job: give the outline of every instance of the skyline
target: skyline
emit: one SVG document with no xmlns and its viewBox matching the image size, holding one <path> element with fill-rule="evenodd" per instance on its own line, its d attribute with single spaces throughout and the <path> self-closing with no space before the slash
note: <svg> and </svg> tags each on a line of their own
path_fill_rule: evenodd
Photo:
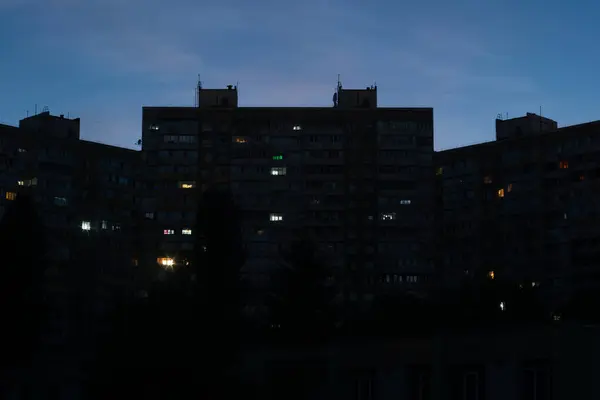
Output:
<svg viewBox="0 0 600 400">
<path fill-rule="evenodd" d="M 142 106 L 193 106 L 196 80 L 199 73 L 206 88 L 221 88 L 239 82 L 240 106 L 330 106 L 339 73 L 345 88 L 362 88 L 377 82 L 380 107 L 434 107 L 435 150 L 494 140 L 494 119 L 500 114 L 517 117 L 533 111 L 558 121 L 559 127 L 600 119 L 599 104 L 594 88 L 599 80 L 594 71 L 600 54 L 589 51 L 600 29 L 593 24 L 600 13 L 600 6 L 591 4 L 584 12 L 556 1 L 521 4 L 513 0 L 480 4 L 472 0 L 450 4 L 437 0 L 405 5 L 383 0 L 366 7 L 357 0 L 308 0 L 301 5 L 266 0 L 251 2 L 232 0 L 213 5 L 185 0 L 173 0 L 166 6 L 157 0 L 140 1 L 92 0 L 83 5 L 73 0 L 0 0 L 0 36 L 13 39 L 0 42 L 0 123 L 13 124 L 47 105 L 51 113 L 81 118 L 81 138 L 131 148 L 141 135 Z"/>
</svg>

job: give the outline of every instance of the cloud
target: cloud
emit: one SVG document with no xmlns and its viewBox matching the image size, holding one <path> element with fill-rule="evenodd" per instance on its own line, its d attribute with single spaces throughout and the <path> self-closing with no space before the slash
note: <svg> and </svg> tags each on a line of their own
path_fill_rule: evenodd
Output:
<svg viewBox="0 0 600 400">
<path fill-rule="evenodd" d="M 123 135 L 132 137 L 122 142 L 133 142 L 140 128 L 141 105 L 192 105 L 195 76 L 200 73 L 207 87 L 222 87 L 240 81 L 240 101 L 242 105 L 329 105 L 337 74 L 341 74 L 345 87 L 363 87 L 376 81 L 380 86 L 380 104 L 386 105 L 400 101 L 407 106 L 417 104 L 446 108 L 482 92 L 487 96 L 531 93 L 536 91 L 535 83 L 526 76 L 517 76 L 509 69 L 510 59 L 490 46 L 485 36 L 473 31 L 465 24 L 440 23 L 423 25 L 417 18 L 398 23 L 393 5 L 387 13 L 377 13 L 354 0 L 307 0 L 303 3 L 268 0 L 244 1 L 228 0 L 210 3 L 187 0 L 173 0 L 168 3 L 156 0 L 91 0 L 84 2 L 72 0 L 48 0 L 45 7 L 32 7 L 34 0 L 0 0 L 0 7 L 28 10 L 25 23 L 37 30 L 37 50 L 44 51 L 56 60 L 64 60 L 64 70 L 83 69 L 88 77 L 123 82 L 122 90 L 116 83 L 110 96 L 100 88 L 80 100 L 83 127 L 98 135 L 108 127 L 116 132 L 110 137 L 120 141 Z M 85 124 L 84 113 L 92 118 L 94 103 L 105 102 L 102 113 L 96 119 L 119 115 L 113 122 Z"/>
</svg>

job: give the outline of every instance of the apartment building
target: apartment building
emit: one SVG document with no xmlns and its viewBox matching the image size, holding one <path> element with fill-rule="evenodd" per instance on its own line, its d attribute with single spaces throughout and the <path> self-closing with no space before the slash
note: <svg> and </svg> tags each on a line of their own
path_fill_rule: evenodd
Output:
<svg viewBox="0 0 600 400">
<path fill-rule="evenodd" d="M 558 289 L 578 286 L 596 281 L 600 233 L 597 223 L 600 209 L 596 201 L 600 187 L 600 167 L 597 161 L 600 151 L 600 121 L 558 128 L 555 121 L 529 113 L 523 117 L 496 121 L 496 141 L 436 153 L 438 207 L 438 221 L 440 265 L 447 282 L 456 281 L 466 275 L 476 275 L 515 280 L 522 284 Z"/>
<path fill-rule="evenodd" d="M 97 334 L 101 328 L 98 316 L 108 309 L 116 294 L 133 294 L 137 287 L 137 226 L 136 222 L 139 198 L 135 194 L 143 171 L 141 152 L 80 140 L 80 120 L 51 115 L 48 111 L 21 120 L 18 127 L 0 125 L 0 207 L 2 211 L 22 194 L 27 193 L 34 199 L 36 210 L 45 228 L 46 244 L 46 276 L 44 290 L 47 305 L 51 314 L 44 332 L 44 357 L 65 365 L 64 356 L 82 357 L 90 350 L 80 346 L 94 342 L 89 335 Z M 52 368 L 52 374 L 62 374 L 61 368 Z M 25 251 L 27 243 L 14 251 Z M 49 371 L 40 374 L 51 376 Z M 54 361 L 48 361 L 46 365 L 52 365 Z M 77 367 L 71 366 L 72 370 L 77 371 Z"/>
<path fill-rule="evenodd" d="M 199 194 L 209 185 L 227 185 L 243 213 L 243 234 L 248 256 L 244 270 L 257 288 L 268 285 L 269 272 L 280 260 L 279 255 L 298 234 L 306 235 L 318 244 L 320 257 L 336 270 L 336 279 L 345 285 L 348 299 L 367 299 L 387 288 L 413 288 L 426 281 L 432 271 L 431 243 L 433 236 L 433 110 L 429 108 L 385 108 L 377 106 L 377 87 L 349 91 L 340 85 L 334 96 L 332 107 L 239 107 L 237 88 L 213 89 L 198 88 L 198 107 L 144 107 L 142 149 L 148 168 L 150 196 L 144 199 L 145 230 L 149 236 L 149 249 L 158 249 L 148 257 L 167 267 L 187 263 L 193 246 L 193 227 Z"/>
</svg>

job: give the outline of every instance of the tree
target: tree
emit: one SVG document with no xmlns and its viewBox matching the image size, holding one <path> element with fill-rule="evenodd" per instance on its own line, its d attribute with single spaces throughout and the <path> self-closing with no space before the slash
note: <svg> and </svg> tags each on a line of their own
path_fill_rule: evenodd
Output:
<svg viewBox="0 0 600 400">
<path fill-rule="evenodd" d="M 44 227 L 37 214 L 31 197 L 21 193 L 17 198 L 7 209 L 4 216 L 0 222 L 0 253 L 2 257 L 2 274 L 0 274 L 0 312 L 2 317 L 3 335 L 1 354 L 3 367 L 10 367 L 20 363 L 28 366 L 39 342 L 44 314 L 43 299 L 43 284 L 45 269 L 45 246 Z"/>
<path fill-rule="evenodd" d="M 330 273 L 318 257 L 313 243 L 304 238 L 300 238 L 292 243 L 289 253 L 283 255 L 283 261 L 280 267 L 272 274 L 273 290 L 268 302 L 271 315 L 271 326 L 277 329 L 286 340 L 299 344 L 304 342 L 313 343 L 324 340 L 333 328 L 335 323 L 331 305 L 336 292 L 328 281 Z"/>
<path fill-rule="evenodd" d="M 198 210 L 196 252 L 194 269 L 196 273 L 197 287 L 197 301 L 202 329 L 201 348 L 201 358 L 207 365 L 205 370 L 212 372 L 204 375 L 207 380 L 209 393 L 213 396 L 222 396 L 223 388 L 233 386 L 224 382 L 232 367 L 237 363 L 240 351 L 241 303 L 240 273 L 245 260 L 241 229 L 241 214 L 234 202 L 230 191 L 213 186 L 203 193 Z"/>
</svg>

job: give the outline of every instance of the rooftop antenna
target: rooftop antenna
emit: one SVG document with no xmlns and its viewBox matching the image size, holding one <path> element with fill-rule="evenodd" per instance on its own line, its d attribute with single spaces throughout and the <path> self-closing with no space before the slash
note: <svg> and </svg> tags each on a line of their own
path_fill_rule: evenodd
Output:
<svg viewBox="0 0 600 400">
<path fill-rule="evenodd" d="M 201 75 L 199 73 L 197 76 L 197 83 L 195 88 L 195 92 L 194 103 L 196 107 L 199 107 L 200 106 L 200 102 L 199 98 L 202 87 Z"/>
<path fill-rule="evenodd" d="M 337 89 L 338 91 L 342 89 L 342 86 L 340 74 L 338 74 L 337 79 Z"/>
<path fill-rule="evenodd" d="M 37 115 L 37 104 L 35 104 L 35 110 L 34 115 Z"/>
</svg>

